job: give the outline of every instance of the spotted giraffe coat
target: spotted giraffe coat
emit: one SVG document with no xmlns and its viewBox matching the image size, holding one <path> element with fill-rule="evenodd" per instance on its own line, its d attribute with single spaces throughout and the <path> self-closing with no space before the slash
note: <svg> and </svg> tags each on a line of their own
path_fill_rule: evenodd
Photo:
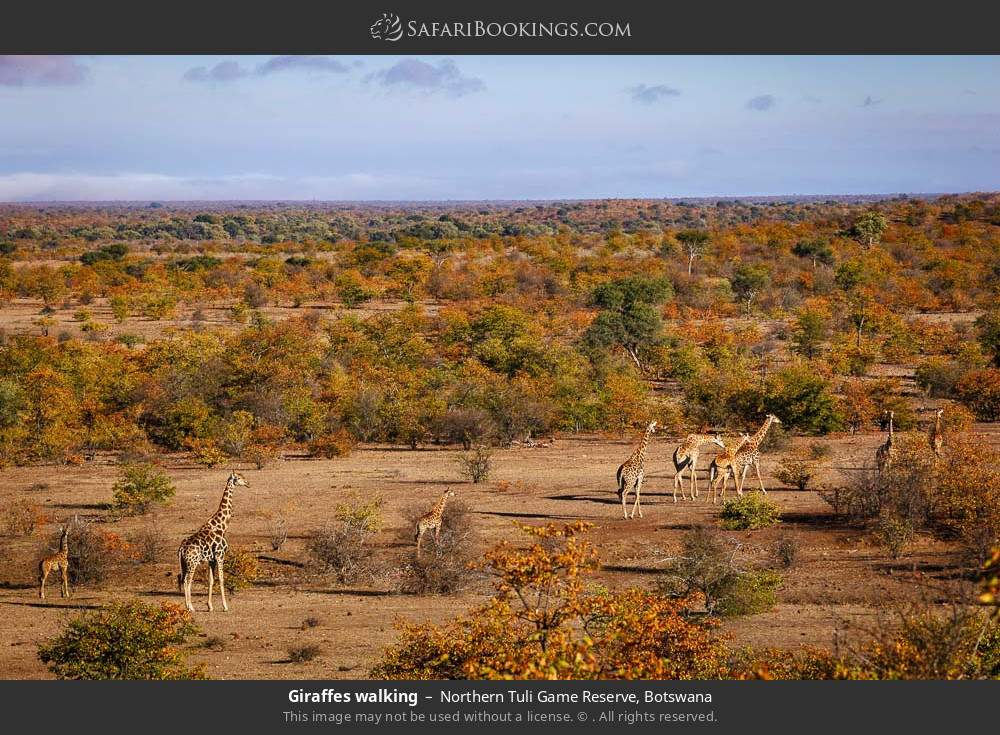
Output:
<svg viewBox="0 0 1000 735">
<path fill-rule="evenodd" d="M 192 580 L 197 567 L 204 562 L 209 565 L 209 593 L 208 600 L 209 610 L 213 610 L 211 600 L 213 581 L 213 575 L 218 576 L 224 609 L 228 611 L 223 578 L 223 567 L 228 545 L 225 536 L 232 513 L 232 496 L 236 486 L 250 487 L 248 483 L 236 472 L 231 472 L 218 509 L 208 521 L 195 533 L 186 539 L 180 546 L 178 550 L 180 569 L 177 579 L 178 587 L 185 595 L 186 606 L 193 611 L 190 597 Z"/>
<path fill-rule="evenodd" d="M 420 549 L 423 536 L 426 532 L 433 530 L 436 544 L 440 539 L 440 531 L 443 521 L 443 516 L 446 505 L 449 498 L 455 495 L 454 491 L 448 489 L 437 502 L 433 508 L 418 519 L 415 529 L 415 537 L 418 553 Z"/>
<path fill-rule="evenodd" d="M 644 464 L 645 452 L 652 435 L 655 431 L 657 422 L 653 420 L 647 427 L 638 447 L 618 469 L 616 474 L 618 486 L 618 494 L 621 501 L 624 518 L 634 517 L 637 510 L 641 519 L 640 495 L 644 476 Z M 626 499 L 631 491 L 635 491 L 635 501 L 630 517 L 626 510 Z"/>
</svg>

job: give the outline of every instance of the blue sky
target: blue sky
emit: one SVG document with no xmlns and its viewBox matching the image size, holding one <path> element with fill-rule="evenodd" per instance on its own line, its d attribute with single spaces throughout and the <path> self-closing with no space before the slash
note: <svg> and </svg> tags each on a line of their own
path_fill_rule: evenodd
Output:
<svg viewBox="0 0 1000 735">
<path fill-rule="evenodd" d="M 0 201 L 79 199 L 503 199 L 928 192 L 1000 190 L 1000 57 L 695 57 L 691 56 L 339 57 L 0 57 Z"/>
</svg>

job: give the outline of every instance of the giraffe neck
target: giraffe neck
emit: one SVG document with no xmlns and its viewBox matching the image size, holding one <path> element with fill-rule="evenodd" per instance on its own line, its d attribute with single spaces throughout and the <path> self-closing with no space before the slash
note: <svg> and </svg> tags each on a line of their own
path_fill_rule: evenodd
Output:
<svg viewBox="0 0 1000 735">
<path fill-rule="evenodd" d="M 744 445 L 743 449 L 747 451 L 756 451 L 762 442 L 772 422 L 772 418 L 768 417 L 760 428 Z"/>
<path fill-rule="evenodd" d="M 647 428 L 635 453 L 635 457 L 640 461 L 644 459 L 645 452 L 649 442 L 653 429 Z"/>
<path fill-rule="evenodd" d="M 61 536 L 60 545 L 60 553 L 68 553 L 68 532 L 63 532 Z"/>
<path fill-rule="evenodd" d="M 894 438 L 894 426 L 893 417 L 890 413 L 888 432 L 890 441 Z"/>
<path fill-rule="evenodd" d="M 440 517 L 443 513 L 446 504 L 448 499 L 448 495 L 446 492 L 439 500 L 434 509 L 432 513 L 435 517 Z"/>
<path fill-rule="evenodd" d="M 232 514 L 232 498 L 234 487 L 234 482 L 228 481 L 218 509 L 211 520 L 220 522 L 224 532 Z"/>
<path fill-rule="evenodd" d="M 941 415 L 937 413 L 934 426 L 934 432 L 936 435 L 940 434 L 941 424 Z"/>
</svg>

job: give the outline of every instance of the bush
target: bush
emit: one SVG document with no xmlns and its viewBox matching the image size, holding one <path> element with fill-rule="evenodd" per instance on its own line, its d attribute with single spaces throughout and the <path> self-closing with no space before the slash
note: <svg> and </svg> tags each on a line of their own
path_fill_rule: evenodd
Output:
<svg viewBox="0 0 1000 735">
<path fill-rule="evenodd" d="M 302 663 L 309 662 L 317 658 L 320 654 L 322 650 L 318 645 L 312 644 L 305 644 L 301 645 L 293 645 L 287 650 L 289 662 L 296 663 Z"/>
<path fill-rule="evenodd" d="M 210 468 L 214 468 L 226 461 L 227 456 L 219 446 L 214 439 L 206 439 L 189 437 L 184 440 L 184 446 L 191 454 L 192 458 L 196 463 Z"/>
<path fill-rule="evenodd" d="M 486 445 L 478 445 L 473 451 L 463 454 L 458 460 L 462 476 L 475 484 L 488 481 L 492 467 L 492 451 Z"/>
<path fill-rule="evenodd" d="M 340 429 L 335 432 L 318 437 L 309 442 L 308 448 L 311 455 L 330 459 L 340 457 L 346 457 L 350 455 L 356 443 L 352 435 L 345 429 Z"/>
<path fill-rule="evenodd" d="M 775 475 L 780 481 L 801 491 L 805 491 L 815 476 L 815 466 L 813 462 L 803 457 L 787 457 L 781 461 Z"/>
<path fill-rule="evenodd" d="M 165 544 L 163 533 L 156 525 L 151 524 L 137 531 L 130 536 L 128 542 L 134 554 L 134 558 L 141 563 L 153 563 L 159 558 Z"/>
<path fill-rule="evenodd" d="M 955 605 L 945 611 L 925 605 L 881 615 L 875 630 L 870 633 L 870 638 L 849 655 L 843 667 L 847 678 L 890 680 L 931 679 L 940 680 L 986 678 L 993 679 L 1000 673 L 1000 638 L 996 624 L 986 619 L 982 612 L 965 605 Z"/>
<path fill-rule="evenodd" d="M 122 469 L 118 480 L 113 487 L 112 508 L 118 512 L 126 515 L 145 514 L 153 504 L 165 504 L 175 495 L 175 489 L 169 478 L 163 471 L 151 464 L 143 463 L 125 464 Z"/>
<path fill-rule="evenodd" d="M 46 518 L 40 506 L 26 499 L 13 500 L 3 511 L 1 519 L 4 535 L 18 537 L 29 536 L 33 534 L 37 528 L 45 522 Z"/>
<path fill-rule="evenodd" d="M 473 408 L 455 407 L 450 409 L 439 419 L 436 431 L 441 438 L 450 443 L 460 443 L 467 452 L 476 444 L 483 444 L 496 434 L 496 428 L 489 414 L 481 409 Z"/>
<path fill-rule="evenodd" d="M 136 561 L 136 552 L 128 542 L 119 535 L 109 531 L 93 527 L 91 523 L 74 521 L 69 524 L 68 546 L 69 568 L 69 580 L 75 586 L 100 586 L 109 580 L 112 574 L 120 568 Z M 59 533 L 56 533 L 40 551 L 39 557 L 48 555 L 59 548 Z"/>
<path fill-rule="evenodd" d="M 61 634 L 39 648 L 38 657 L 59 679 L 122 680 L 169 680 L 206 678 L 201 667 L 189 667 L 178 647 L 198 631 L 189 613 L 180 606 L 166 603 L 155 605 L 134 600 L 91 611 L 70 620 Z"/>
<path fill-rule="evenodd" d="M 914 537 L 916 530 L 911 519 L 890 512 L 883 515 L 878 521 L 875 537 L 878 543 L 889 551 L 890 556 L 894 559 L 898 559 L 903 553 Z"/>
<path fill-rule="evenodd" d="M 830 382 L 807 363 L 784 368 L 768 381 L 765 406 L 769 412 L 780 416 L 783 424 L 768 431 L 777 435 L 776 428 L 787 430 L 797 429 L 810 434 L 824 434 L 842 429 L 845 424 L 845 419 Z"/>
<path fill-rule="evenodd" d="M 403 563 L 400 572 L 400 590 L 409 594 L 452 594 L 468 586 L 476 576 L 470 572 L 478 539 L 473 524 L 471 509 L 463 500 L 453 500 L 445 506 L 439 542 L 435 543 L 432 535 L 428 534 L 430 543 L 423 547 L 422 553 L 417 554 L 415 547 Z M 426 505 L 414 505 L 404 511 L 405 524 L 400 539 L 410 545 L 413 540 L 413 530 L 418 520 L 426 511 Z"/>
<path fill-rule="evenodd" d="M 751 615 L 765 612 L 773 608 L 777 601 L 776 592 L 782 580 L 781 575 L 771 570 L 751 570 L 734 575 L 729 583 L 721 592 L 716 610 L 720 615 L 727 616 Z"/>
<path fill-rule="evenodd" d="M 779 521 L 780 512 L 777 505 L 761 494 L 754 492 L 745 492 L 742 496 L 726 501 L 720 514 L 723 527 L 729 530 L 751 530 L 765 528 L 773 525 Z"/>
<path fill-rule="evenodd" d="M 928 358 L 916 368 L 915 377 L 917 383 L 929 397 L 940 398 L 950 398 L 954 396 L 956 386 L 966 372 L 966 368 L 957 361 L 938 356 Z"/>
<path fill-rule="evenodd" d="M 579 537 L 589 526 L 580 522 L 563 526 L 521 527 L 534 538 L 530 546 L 520 548 L 503 542 L 486 555 L 483 566 L 494 578 L 495 594 L 486 603 L 448 622 L 403 625 L 401 641 L 387 649 L 370 674 L 377 679 L 689 679 L 716 678 L 728 669 L 725 645 L 713 635 L 714 621 L 690 618 L 685 600 L 669 598 L 636 588 L 612 592 L 586 584 L 587 576 L 598 568 L 594 547 Z"/>
<path fill-rule="evenodd" d="M 956 395 L 975 415 L 979 420 L 992 422 L 1000 420 L 1000 369 L 994 368 L 968 371 L 959 381 L 955 388 Z"/>
<path fill-rule="evenodd" d="M 306 549 L 324 572 L 333 574 L 338 582 L 347 584 L 362 581 L 371 582 L 377 577 L 379 572 L 372 538 L 381 526 L 381 497 L 376 497 L 365 503 L 341 504 L 336 511 L 337 523 L 313 532 L 306 544 Z"/>
<path fill-rule="evenodd" d="M 224 560 L 224 580 L 227 591 L 234 594 L 253 585 L 259 577 L 259 563 L 256 554 L 247 549 L 239 547 L 231 547 L 227 550 Z"/>
<path fill-rule="evenodd" d="M 668 564 L 658 584 L 659 588 L 663 593 L 677 597 L 688 597 L 696 593 L 703 597 L 705 607 L 711 614 L 717 606 L 719 599 L 731 585 L 732 579 L 738 572 L 735 563 L 736 549 L 726 543 L 717 531 L 707 526 L 695 526 L 682 536 L 682 553 Z"/>
<path fill-rule="evenodd" d="M 795 563 L 799 554 L 799 543 L 794 537 L 785 535 L 778 539 L 775 544 L 773 550 L 773 556 L 776 563 L 783 568 L 791 568 Z"/>
</svg>

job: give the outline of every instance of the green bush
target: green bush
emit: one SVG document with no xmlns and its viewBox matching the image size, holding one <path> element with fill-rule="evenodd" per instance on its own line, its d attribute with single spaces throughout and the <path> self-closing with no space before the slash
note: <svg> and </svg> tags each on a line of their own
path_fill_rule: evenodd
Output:
<svg viewBox="0 0 1000 735">
<path fill-rule="evenodd" d="M 174 497 L 175 489 L 167 475 L 154 465 L 146 463 L 131 463 L 123 466 L 120 477 L 113 487 L 112 505 L 114 510 L 127 515 L 143 514 L 154 504 L 164 504 Z"/>
<path fill-rule="evenodd" d="M 724 616 L 750 615 L 765 612 L 773 608 L 776 603 L 776 591 L 782 581 L 781 575 L 773 570 L 747 571 L 734 575 L 726 589 L 720 594 L 716 608 L 717 613 Z"/>
<path fill-rule="evenodd" d="M 749 530 L 765 528 L 773 525 L 779 521 L 780 512 L 777 506 L 761 494 L 754 492 L 748 492 L 736 498 L 725 502 L 720 515 L 723 527 L 729 530 Z"/>
<path fill-rule="evenodd" d="M 133 600 L 87 612 L 71 620 L 60 634 L 39 648 L 38 657 L 59 679 L 118 680 L 166 680 L 206 678 L 201 667 L 189 667 L 178 647 L 198 631 L 188 612 L 179 606 L 167 603 L 155 605 Z"/>
</svg>

